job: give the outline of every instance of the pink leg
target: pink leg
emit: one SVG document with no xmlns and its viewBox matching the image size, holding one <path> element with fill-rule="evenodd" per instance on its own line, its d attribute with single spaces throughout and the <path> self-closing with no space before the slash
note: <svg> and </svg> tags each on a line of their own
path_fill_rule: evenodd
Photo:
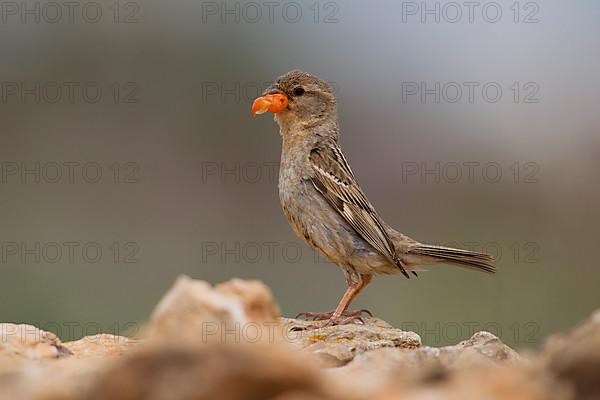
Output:
<svg viewBox="0 0 600 400">
<path fill-rule="evenodd" d="M 367 310 L 360 310 L 349 312 L 347 310 L 351 303 L 358 295 L 372 280 L 372 275 L 359 274 L 352 270 L 347 272 L 345 269 L 344 272 L 346 273 L 348 286 L 343 296 L 335 310 L 331 312 L 321 313 L 302 313 L 297 316 L 297 318 L 301 316 L 311 318 L 314 320 L 328 320 L 326 326 L 349 324 L 356 322 L 363 322 L 360 315 L 364 312 L 372 316 L 372 314 Z"/>
</svg>

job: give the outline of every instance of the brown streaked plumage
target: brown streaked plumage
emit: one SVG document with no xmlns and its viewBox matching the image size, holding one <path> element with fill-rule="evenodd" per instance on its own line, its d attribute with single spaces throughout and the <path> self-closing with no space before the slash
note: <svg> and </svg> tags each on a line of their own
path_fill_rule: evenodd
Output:
<svg viewBox="0 0 600 400">
<path fill-rule="evenodd" d="M 489 273 L 495 272 L 491 257 L 486 254 L 451 248 L 422 244 L 398 232 L 383 221 L 361 189 L 348 164 L 338 143 L 339 135 L 336 100 L 331 86 L 317 77 L 300 71 L 291 71 L 278 79 L 253 105 L 254 114 L 272 111 L 279 126 L 283 142 L 279 178 L 279 194 L 284 213 L 296 234 L 310 246 L 341 268 L 346 277 L 348 287 L 335 311 L 321 314 L 303 313 L 317 319 L 327 318 L 330 325 L 348 323 L 356 321 L 361 312 L 347 312 L 348 306 L 358 294 L 371 280 L 373 275 L 402 273 L 405 277 L 410 278 L 409 272 L 415 275 L 418 266 L 441 263 L 449 263 Z"/>
</svg>

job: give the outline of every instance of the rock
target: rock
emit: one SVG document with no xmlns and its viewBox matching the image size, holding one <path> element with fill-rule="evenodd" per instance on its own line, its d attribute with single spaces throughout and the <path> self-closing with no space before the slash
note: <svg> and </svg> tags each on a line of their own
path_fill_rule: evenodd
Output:
<svg viewBox="0 0 600 400">
<path fill-rule="evenodd" d="M 34 360 L 63 357 L 71 354 L 69 350 L 64 346 L 59 338 L 54 334 L 37 328 L 31 325 L 23 324 L 0 323 L 0 358 L 22 358 Z"/>
<path fill-rule="evenodd" d="M 541 359 L 548 370 L 558 379 L 571 385 L 577 396 L 577 399 L 585 400 L 600 399 L 600 310 L 597 310 L 590 318 L 569 332 L 551 336 L 547 341 Z"/>
<path fill-rule="evenodd" d="M 572 331 L 549 338 L 541 355 L 521 356 L 489 332 L 478 332 L 468 339 L 455 345 L 438 348 L 423 346 L 417 334 L 396 329 L 378 318 L 365 318 L 365 323 L 305 329 L 316 322 L 281 318 L 268 288 L 259 282 L 234 280 L 214 286 L 182 276 L 155 308 L 148 329 L 149 339 L 140 340 L 105 334 L 100 334 L 65 343 L 53 334 L 28 325 L 0 324 L 0 399 L 79 400 L 114 398 L 129 400 L 186 399 L 357 400 L 427 399 L 470 400 L 588 400 L 600 398 L 600 311 Z"/>
<path fill-rule="evenodd" d="M 305 330 L 310 325 L 316 322 L 293 319 L 281 318 L 285 328 L 287 341 L 296 347 L 314 354 L 323 366 L 332 367 L 343 366 L 352 360 L 355 356 L 364 352 L 382 348 L 396 348 L 413 349 L 421 346 L 421 339 L 416 333 L 404 331 L 392 327 L 382 320 L 375 318 L 364 318 L 364 324 L 354 324 L 326 327 L 317 329 Z"/>
<path fill-rule="evenodd" d="M 355 349 L 350 345 L 342 343 L 337 343 L 317 342 L 319 343 L 314 343 L 304 348 L 307 352 L 313 354 L 322 367 L 332 367 L 332 368 L 344 366 L 355 357 Z"/>
<path fill-rule="evenodd" d="M 279 311 L 273 300 L 272 293 L 263 283 L 256 281 L 246 281 L 235 279 L 219 285 L 214 288 L 207 282 L 192 279 L 186 276 L 181 276 L 158 304 L 152 314 L 149 329 L 149 335 L 150 339 L 199 342 L 232 340 L 236 341 L 245 340 L 247 331 L 256 328 L 255 324 L 248 325 L 255 322 L 276 323 Z M 269 326 L 257 327 L 261 332 Z"/>
<path fill-rule="evenodd" d="M 518 354 L 501 342 L 499 338 L 487 332 L 482 331 L 474 334 L 470 339 L 453 346 L 438 348 L 424 346 L 415 348 L 386 346 L 370 351 L 360 353 L 350 362 L 346 366 L 329 371 L 333 378 L 343 382 L 347 385 L 353 387 L 353 391 L 368 396 L 381 388 L 398 381 L 436 382 L 445 379 L 453 369 L 486 367 L 496 364 L 503 364 L 512 365 L 520 360 Z"/>
<path fill-rule="evenodd" d="M 385 387 L 400 379 L 406 379 L 424 368 L 430 360 L 418 349 L 381 348 L 359 354 L 350 362 L 346 365 L 340 368 L 332 368 L 327 371 L 328 375 L 342 385 L 349 387 L 354 392 L 360 394 L 361 397 L 368 398 Z"/>
<path fill-rule="evenodd" d="M 493 362 L 500 362 L 515 363 L 520 360 L 519 354 L 505 344 L 497 336 L 485 331 L 481 331 L 475 333 L 471 338 L 456 345 L 443 347 L 439 349 L 430 348 L 431 354 L 439 358 L 440 362 L 447 367 L 460 366 Z"/>
<path fill-rule="evenodd" d="M 414 374 L 409 374 L 410 378 L 405 378 L 400 375 L 388 386 L 374 392 L 373 397 L 381 400 L 408 399 L 482 400 L 572 400 L 571 393 L 563 387 L 550 380 L 540 371 L 524 365 L 510 366 L 505 363 L 499 363 L 476 368 L 469 367 L 447 370 L 446 373 L 416 378 Z"/>
<path fill-rule="evenodd" d="M 119 357 L 132 350 L 140 344 L 140 340 L 109 334 L 96 334 L 98 335 L 87 336 L 76 341 L 68 342 L 64 345 L 70 350 L 74 357 L 81 358 L 95 357 L 102 358 L 110 358 Z"/>
<path fill-rule="evenodd" d="M 0 398 L 5 399 L 50 400 L 72 400 L 77 398 L 91 386 L 100 372 L 110 363 L 110 359 L 96 358 L 82 359 L 74 357 L 70 357 L 52 360 L 32 360 L 20 366 L 10 378 L 4 381 L 0 378 Z M 12 395 L 5 394 L 12 393 Z"/>
<path fill-rule="evenodd" d="M 276 321 L 280 315 L 279 307 L 276 304 L 271 291 L 263 282 L 252 280 L 230 279 L 232 280 L 216 285 L 215 288 L 216 292 L 220 293 L 229 298 L 234 298 L 241 302 L 243 308 L 245 320 L 258 322 L 263 321 Z"/>
<path fill-rule="evenodd" d="M 347 398 L 342 396 L 323 380 L 318 370 L 302 359 L 299 354 L 291 353 L 277 345 L 259 344 L 255 345 L 216 343 L 206 346 L 183 346 L 170 343 L 144 349 L 122 359 L 102 374 L 88 392 L 82 395 L 80 399 L 93 400 L 115 399 L 128 400 L 163 400 L 178 399 L 211 400 L 216 399 L 241 400 L 245 399 L 268 400 L 331 400 Z"/>
<path fill-rule="evenodd" d="M 109 359 L 122 355 L 133 347 L 136 342 L 122 337 L 104 334 L 85 337 L 77 341 L 62 343 L 60 339 L 52 333 L 44 331 L 30 325 L 0 324 L 1 339 L 0 346 L 0 398 L 54 400 L 70 399 L 80 393 L 89 386 L 93 379 Z"/>
<path fill-rule="evenodd" d="M 354 360 L 344 367 L 329 370 L 330 377 L 335 380 L 363 398 L 392 399 L 426 399 L 477 400 L 481 399 L 498 400 L 572 400 L 571 393 L 566 387 L 555 382 L 542 370 L 521 357 L 497 338 L 487 332 L 478 332 L 471 338 L 454 346 L 448 346 L 443 348 L 423 347 L 415 349 L 403 349 L 383 348 L 357 355 Z"/>
</svg>

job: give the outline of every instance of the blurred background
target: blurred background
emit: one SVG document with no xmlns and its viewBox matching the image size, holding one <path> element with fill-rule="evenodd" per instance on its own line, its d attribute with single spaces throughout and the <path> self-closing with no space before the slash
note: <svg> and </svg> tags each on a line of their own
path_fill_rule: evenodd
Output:
<svg viewBox="0 0 600 400">
<path fill-rule="evenodd" d="M 253 119 L 249 108 L 254 97 L 279 75 L 297 67 L 332 82 L 336 86 L 344 152 L 364 190 L 387 223 L 420 241 L 471 248 L 497 255 L 498 274 L 491 276 L 439 265 L 409 281 L 400 276 L 378 277 L 352 306 L 367 309 L 398 327 L 417 331 L 430 346 L 455 343 L 484 328 L 496 334 L 516 348 L 538 347 L 548 334 L 571 327 L 600 305 L 598 251 L 600 122 L 598 64 L 600 60 L 600 5 L 595 1 L 477 2 L 470 6 L 449 2 L 208 2 L 151 0 L 142 2 L 80 2 L 77 6 L 46 2 L 2 3 L 0 29 L 1 63 L 0 142 L 0 321 L 36 324 L 69 340 L 101 331 L 133 335 L 180 273 L 215 283 L 235 277 L 263 280 L 273 291 L 284 315 L 333 309 L 346 287 L 341 270 L 318 257 L 295 237 L 281 211 L 276 187 L 281 138 L 271 115 Z"/>
</svg>

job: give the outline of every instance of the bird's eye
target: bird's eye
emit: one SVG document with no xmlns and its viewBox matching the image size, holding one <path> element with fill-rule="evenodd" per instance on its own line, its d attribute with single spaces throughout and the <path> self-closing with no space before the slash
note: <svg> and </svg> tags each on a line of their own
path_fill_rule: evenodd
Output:
<svg viewBox="0 0 600 400">
<path fill-rule="evenodd" d="M 293 89 L 293 95 L 296 96 L 300 96 L 304 94 L 305 93 L 305 89 L 301 87 L 297 87 Z"/>
</svg>

